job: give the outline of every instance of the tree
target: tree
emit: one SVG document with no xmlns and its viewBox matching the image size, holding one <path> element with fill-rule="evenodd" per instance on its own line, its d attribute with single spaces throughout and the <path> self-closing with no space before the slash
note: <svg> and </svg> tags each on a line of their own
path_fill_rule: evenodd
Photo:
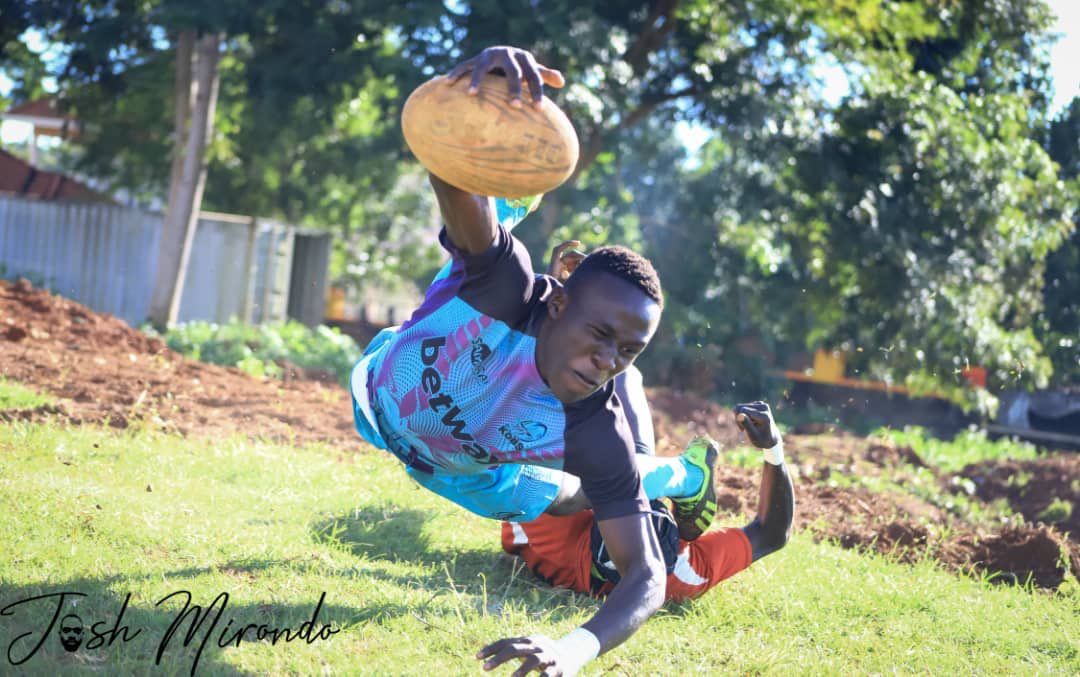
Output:
<svg viewBox="0 0 1080 677">
<path fill-rule="evenodd" d="M 57 9 L 58 37 L 75 45 L 65 81 L 88 119 L 110 121 L 88 145 L 86 159 L 126 183 L 166 184 L 161 161 L 172 141 L 165 87 L 172 80 L 172 37 L 182 27 L 225 34 L 217 131 L 210 142 L 206 197 L 215 208 L 278 216 L 339 232 L 337 262 L 368 278 L 387 241 L 404 244 L 392 254 L 424 258 L 405 229 L 429 230 L 428 222 L 404 215 L 425 205 L 402 194 L 384 201 L 410 163 L 396 125 L 400 104 L 415 85 L 490 44 L 506 42 L 531 47 L 542 61 L 566 70 L 571 86 L 554 96 L 575 120 L 584 149 L 574 182 L 546 197 L 542 212 L 519 232 L 540 259 L 556 236 L 634 243 L 658 260 L 672 301 L 663 340 L 677 349 L 713 343 L 725 361 L 746 337 L 777 353 L 826 345 L 851 347 L 853 367 L 879 377 L 961 394 L 959 372 L 966 364 L 990 366 L 995 387 L 1043 383 L 1049 372 L 1044 330 L 1031 331 L 1046 298 L 1040 283 L 1048 254 L 1068 239 L 1075 206 L 1041 145 L 1046 111 L 1046 69 L 1042 54 L 1048 15 L 1044 4 L 973 0 L 963 3 L 769 0 L 748 4 L 679 0 L 524 3 L 464 2 L 445 5 L 408 0 L 377 8 L 358 1 L 337 3 L 134 2 L 77 2 L 101 30 L 88 33 Z M 826 57 L 844 65 L 853 87 L 839 103 L 823 99 L 816 72 Z M 688 163 L 673 130 L 683 121 L 714 131 L 694 166 Z M 398 275 L 410 267 L 401 260 L 377 274 Z"/>
<path fill-rule="evenodd" d="M 803 115 L 774 123 L 771 133 L 754 135 L 747 153 L 756 160 L 731 177 L 731 162 L 718 163 L 710 184 L 729 186 L 729 195 L 703 199 L 720 228 L 720 242 L 742 249 L 744 265 L 735 264 L 737 291 L 766 301 L 740 309 L 764 335 L 789 339 L 792 349 L 821 346 L 846 349 L 856 371 L 946 394 L 965 404 L 993 409 L 993 394 L 966 389 L 961 374 L 969 365 L 989 368 L 993 389 L 1046 384 L 1052 367 L 1032 328 L 1041 307 L 1042 272 L 1048 255 L 1068 238 L 1075 204 L 1057 179 L 1054 164 L 1038 143 L 1046 99 L 1036 46 L 1046 26 L 1045 8 L 1033 3 L 1018 15 L 1015 6 L 982 7 L 981 14 L 966 10 L 927 24 L 921 15 L 900 26 L 890 17 L 881 40 L 865 34 L 863 49 L 843 34 L 837 44 L 858 79 L 854 91 L 834 108 L 821 111 L 809 125 Z M 948 50 L 932 49 L 938 61 L 920 59 L 922 43 L 951 45 Z M 702 284 L 702 296 L 721 293 L 733 284 Z M 743 145 L 729 137 L 730 147 Z"/>
<path fill-rule="evenodd" d="M 208 33 L 197 37 L 194 30 L 184 30 L 179 33 L 176 49 L 175 124 L 174 145 L 169 194 L 162 228 L 155 282 L 150 303 L 148 320 L 160 329 L 173 324 L 178 315 L 187 266 L 195 234 L 207 174 L 205 158 L 207 145 L 212 132 L 219 86 L 218 66 L 222 39 L 221 33 Z"/>
<path fill-rule="evenodd" d="M 289 218 L 295 222 L 326 224 L 317 212 L 326 181 L 342 186 L 342 176 L 355 177 L 358 153 L 343 153 L 334 142 L 345 92 L 379 91 L 366 85 L 370 81 L 384 83 L 397 72 L 387 33 L 371 8 L 360 2 L 329 4 L 312 0 L 254 6 L 237 0 L 218 2 L 84 0 L 80 2 L 22 3 L 24 23 L 44 31 L 64 46 L 66 60 L 55 68 L 65 106 L 95 130 L 85 140 L 76 168 L 144 200 L 153 201 L 169 189 L 151 316 L 156 323 L 166 324 L 175 318 L 188 252 L 210 164 L 210 199 L 215 208 Z M 373 152 L 366 159 L 384 188 L 393 184 L 401 149 L 383 144 L 381 163 Z M 224 132 L 215 134 L 215 105 L 220 87 L 219 62 L 223 57 L 225 73 Z M 375 116 L 391 119 L 376 97 Z M 166 103 L 172 99 L 175 111 L 170 117 Z M 160 159 L 172 156 L 171 170 Z M 373 63 L 388 75 L 373 71 Z"/>
<path fill-rule="evenodd" d="M 1043 282 L 1043 308 L 1036 326 L 1039 339 L 1046 348 L 1055 372 L 1054 382 L 1060 386 L 1080 386 L 1080 304 L 1077 300 L 1080 296 L 1080 231 L 1074 230 L 1066 242 L 1048 257 Z M 1049 126 L 1046 144 L 1047 151 L 1059 167 L 1059 175 L 1074 196 L 1074 200 L 1080 201 L 1080 97 L 1076 97 Z"/>
</svg>

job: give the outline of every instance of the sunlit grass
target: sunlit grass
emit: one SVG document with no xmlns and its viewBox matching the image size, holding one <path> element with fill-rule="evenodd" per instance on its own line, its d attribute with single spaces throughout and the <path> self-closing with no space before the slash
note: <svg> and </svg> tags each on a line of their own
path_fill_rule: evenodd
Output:
<svg viewBox="0 0 1080 677">
<path fill-rule="evenodd" d="M 910 447 L 920 458 L 923 462 L 936 467 L 945 472 L 955 472 L 970 464 L 986 461 L 1011 459 L 1020 460 L 1029 460 L 1037 457 L 1041 454 L 1033 444 L 1005 438 L 994 440 L 989 439 L 985 431 L 974 429 L 961 431 L 951 440 L 942 440 L 935 438 L 919 427 L 909 427 L 902 430 L 887 428 L 879 429 L 874 435 L 891 441 L 898 445 Z"/>
<path fill-rule="evenodd" d="M 546 587 L 500 553 L 497 524 L 473 517 L 411 484 L 396 462 L 376 453 L 354 453 L 325 448 L 299 449 L 235 439 L 195 441 L 144 431 L 117 432 L 88 428 L 64 429 L 35 424 L 0 424 L 0 568 L 0 608 L 31 596 L 70 590 L 87 595 L 63 610 L 110 629 L 130 593 L 122 624 L 142 633 L 131 640 L 68 654 L 52 636 L 20 669 L 36 673 L 187 674 L 198 657 L 198 674 L 478 674 L 474 653 L 483 643 L 504 636 L 537 632 L 558 636 L 586 620 L 598 606 L 595 600 Z M 1076 674 L 1080 669 L 1080 597 L 999 586 L 946 573 L 929 561 L 909 566 L 815 542 L 801 533 L 789 545 L 694 603 L 667 607 L 626 644 L 590 665 L 587 674 L 836 674 L 909 673 Z M 182 606 L 178 598 L 155 604 L 182 589 L 204 607 L 225 592 L 229 603 L 200 656 L 201 629 L 188 649 L 182 648 L 186 623 L 155 664 L 160 643 Z M 314 630 L 327 624 L 340 631 L 322 640 L 269 643 L 249 635 L 238 645 L 219 646 L 223 628 L 253 624 L 298 631 L 325 593 Z M 0 648 L 47 622 L 54 606 L 39 600 L 0 618 Z"/>
<path fill-rule="evenodd" d="M 33 409 L 53 403 L 52 398 L 34 391 L 16 382 L 0 377 L 0 410 L 24 410 Z"/>
</svg>

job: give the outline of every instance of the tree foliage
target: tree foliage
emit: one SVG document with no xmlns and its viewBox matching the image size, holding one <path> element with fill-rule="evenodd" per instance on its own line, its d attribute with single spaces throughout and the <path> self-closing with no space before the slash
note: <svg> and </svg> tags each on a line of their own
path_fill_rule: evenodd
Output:
<svg viewBox="0 0 1080 677">
<path fill-rule="evenodd" d="M 680 190 L 678 212 L 692 229 L 702 222 L 715 242 L 703 235 L 672 261 L 672 269 L 713 271 L 694 285 L 680 279 L 683 305 L 696 311 L 696 342 L 718 336 L 729 351 L 747 329 L 774 352 L 819 347 L 844 349 L 855 371 L 943 393 L 966 403 L 992 409 L 992 395 L 963 388 L 962 372 L 971 365 L 989 368 L 993 389 L 1048 384 L 1052 364 L 1034 329 L 1042 307 L 1042 276 L 1048 255 L 1063 245 L 1073 228 L 1074 201 L 1057 176 L 1057 168 L 1040 144 L 1039 130 L 1046 113 L 1045 65 L 1036 46 L 1047 21 L 1044 8 L 1032 4 L 1018 16 L 1016 6 L 970 4 L 964 13 L 912 16 L 863 14 L 858 35 L 844 21 L 840 33 L 825 35 L 822 43 L 842 52 L 856 85 L 837 106 L 811 105 L 787 118 L 770 120 L 748 138 L 719 133 L 705 161 L 712 166 Z M 740 330 L 716 332 L 717 318 L 728 318 Z"/>
<path fill-rule="evenodd" d="M 1055 381 L 1062 386 L 1080 387 L 1080 231 L 1074 230 L 1068 241 L 1047 258 L 1042 290 L 1044 303 L 1036 326 L 1038 338 L 1047 349 L 1054 368 Z M 1080 97 L 1076 97 L 1049 127 L 1046 142 L 1047 151 L 1060 166 L 1060 175 L 1076 201 L 1080 200 Z M 1074 211 L 1073 219 L 1078 218 Z"/>
<path fill-rule="evenodd" d="M 430 197 L 402 143 L 398 123 L 399 106 L 415 85 L 493 43 L 521 44 L 567 75 L 568 88 L 550 94 L 570 113 L 584 149 L 575 179 L 546 197 L 542 209 L 519 230 L 540 264 L 554 241 L 576 236 L 590 244 L 617 241 L 643 248 L 660 267 L 670 300 L 657 351 L 695 351 L 739 371 L 747 358 L 780 367 L 788 354 L 823 347 L 846 349 L 857 373 L 939 391 L 977 405 L 960 374 L 968 365 L 990 369 L 993 389 L 1040 385 L 1077 379 L 1076 235 L 1077 104 L 1052 125 L 1048 119 L 1047 8 L 1042 2 L 826 0 L 714 3 L 701 0 L 401 3 L 289 1 L 84 0 L 20 3 L 18 27 L 37 26 L 68 48 L 60 74 L 64 96 L 99 132 L 86 147 L 83 167 L 147 196 L 161 191 L 167 171 L 171 39 L 180 25 L 226 34 L 216 136 L 211 145 L 206 204 L 215 209 L 272 216 L 336 231 L 336 270 L 355 283 L 423 276 L 432 263 Z M 851 86 L 840 98 L 826 96 L 821 73 L 832 63 L 843 69 Z M 710 141 L 692 157 L 679 132 L 687 124 L 708 132 Z M 31 65 L 7 32 L 0 34 L 7 69 Z M 20 86 L 29 92 L 40 73 L 31 66 Z"/>
</svg>

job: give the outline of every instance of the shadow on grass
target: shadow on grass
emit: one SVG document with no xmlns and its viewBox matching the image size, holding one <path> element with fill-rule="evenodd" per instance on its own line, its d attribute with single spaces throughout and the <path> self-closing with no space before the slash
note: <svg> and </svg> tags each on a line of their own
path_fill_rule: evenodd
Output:
<svg viewBox="0 0 1080 677">
<path fill-rule="evenodd" d="M 313 537 L 316 541 L 339 546 L 355 556 L 377 560 L 384 560 L 393 562 L 430 560 L 432 553 L 430 540 L 425 533 L 424 526 L 432 517 L 425 511 L 386 504 L 379 506 L 365 506 L 346 513 L 328 518 L 312 525 Z"/>
<path fill-rule="evenodd" d="M 39 674 L 102 674 L 225 675 L 247 674 L 225 661 L 224 649 L 236 645 L 236 634 L 245 629 L 240 643 L 272 642 L 272 631 L 282 631 L 276 643 L 291 647 L 320 643 L 332 652 L 339 635 L 328 630 L 354 632 L 355 625 L 412 615 L 425 624 L 438 627 L 439 616 L 465 612 L 491 613 L 512 599 L 530 615 L 556 622 L 599 604 L 585 596 L 546 587 L 511 557 L 480 549 L 448 549 L 434 546 L 424 531 L 430 516 L 424 511 L 387 505 L 357 509 L 311 525 L 312 540 L 352 555 L 357 561 L 343 564 L 315 558 L 300 560 L 235 560 L 224 564 L 139 574 L 0 586 L 0 675 L 15 670 Z M 425 601 L 414 603 L 381 601 L 365 606 L 335 604 L 333 598 L 282 604 L 280 597 L 256 599 L 244 580 L 233 592 L 228 589 L 206 591 L 206 584 L 191 581 L 223 572 L 243 580 L 272 576 L 282 567 L 298 575 L 355 580 L 359 586 L 364 578 L 405 590 L 423 590 Z M 83 628 L 81 648 L 71 653 L 63 647 L 60 633 L 65 621 Z M 131 588 L 146 590 L 148 581 L 155 592 L 128 593 Z M 491 521 L 493 542 L 498 538 L 498 524 Z M 264 639 L 257 638 L 262 625 Z"/>
<path fill-rule="evenodd" d="M 226 590 L 204 593 L 187 593 L 182 582 L 160 585 L 160 591 L 147 596 L 127 592 L 122 588 L 139 577 L 76 578 L 57 584 L 4 585 L 0 593 L 0 674 L 13 670 L 36 674 L 84 674 L 91 671 L 106 674 L 223 675 L 247 674 L 223 660 L 224 648 L 236 646 L 238 635 L 242 645 L 260 642 L 298 648 L 307 644 L 324 644 L 332 651 L 335 638 L 342 629 L 357 621 L 357 609 L 314 599 L 306 603 L 284 604 L 277 600 L 237 600 Z M 66 638 L 82 638 L 78 650 L 68 651 L 61 639 L 66 627 Z M 197 570 L 184 570 L 165 574 L 165 580 L 189 576 Z M 80 636 L 69 628 L 83 628 Z"/>
<path fill-rule="evenodd" d="M 362 567 L 366 575 L 396 586 L 429 589 L 433 598 L 443 594 L 465 593 L 488 599 L 488 612 L 511 599 L 522 604 L 530 613 L 557 621 L 577 613 L 583 603 L 589 605 L 600 604 L 587 596 L 551 587 L 533 574 L 515 557 L 482 549 L 448 549 L 434 545 L 424 526 L 432 519 L 428 512 L 388 504 L 358 508 L 354 511 L 327 519 L 313 525 L 313 538 L 317 541 L 331 544 L 364 561 L 419 565 L 433 572 L 427 576 L 395 574 L 382 567 Z M 493 543 L 499 543 L 499 522 L 485 520 L 490 523 Z M 366 616 L 393 614 L 395 610 L 383 610 Z M 425 604 L 407 611 L 417 614 Z M 483 612 L 478 601 L 476 611 Z"/>
</svg>

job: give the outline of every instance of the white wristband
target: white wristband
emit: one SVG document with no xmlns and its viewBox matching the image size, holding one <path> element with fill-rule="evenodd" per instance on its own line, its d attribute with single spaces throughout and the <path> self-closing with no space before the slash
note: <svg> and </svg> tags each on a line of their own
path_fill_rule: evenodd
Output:
<svg viewBox="0 0 1080 677">
<path fill-rule="evenodd" d="M 781 439 L 771 448 L 763 450 L 763 456 L 765 461 L 773 465 L 781 465 L 784 461 L 783 441 Z"/>
<path fill-rule="evenodd" d="M 564 674 L 569 675 L 574 675 L 586 664 L 598 656 L 601 648 L 599 640 L 593 633 L 582 627 L 578 627 L 563 637 L 555 641 L 560 657 L 565 661 Z"/>
</svg>

